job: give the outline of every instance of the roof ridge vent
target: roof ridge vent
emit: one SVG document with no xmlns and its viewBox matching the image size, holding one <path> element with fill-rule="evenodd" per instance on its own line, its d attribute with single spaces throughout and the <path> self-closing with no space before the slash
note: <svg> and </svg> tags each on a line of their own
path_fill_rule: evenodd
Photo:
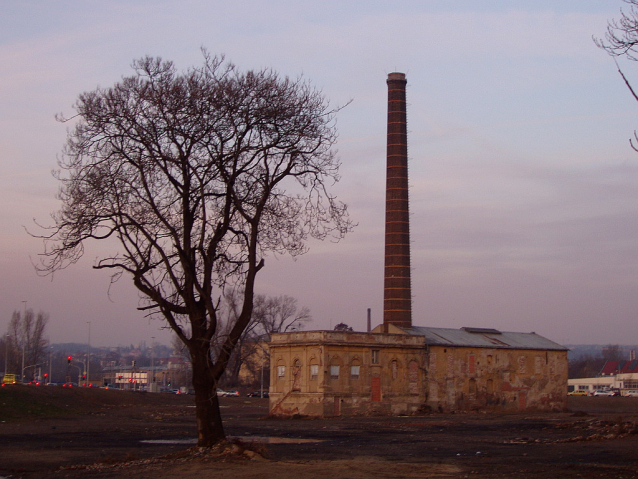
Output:
<svg viewBox="0 0 638 479">
<path fill-rule="evenodd" d="M 482 334 L 503 334 L 498 330 L 490 328 L 465 327 L 461 328 L 461 329 L 469 333 Z"/>
</svg>

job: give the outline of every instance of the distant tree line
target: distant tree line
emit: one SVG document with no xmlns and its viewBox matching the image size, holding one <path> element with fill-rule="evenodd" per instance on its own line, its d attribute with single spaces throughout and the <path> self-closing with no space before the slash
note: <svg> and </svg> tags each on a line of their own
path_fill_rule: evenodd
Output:
<svg viewBox="0 0 638 479">
<path fill-rule="evenodd" d="M 619 361 L 629 358 L 621 346 L 611 344 L 602 348 L 599 354 L 587 353 L 580 355 L 576 358 L 570 359 L 568 368 L 569 378 L 576 378 L 595 377 L 599 375 L 604 365 L 608 361 Z"/>
</svg>

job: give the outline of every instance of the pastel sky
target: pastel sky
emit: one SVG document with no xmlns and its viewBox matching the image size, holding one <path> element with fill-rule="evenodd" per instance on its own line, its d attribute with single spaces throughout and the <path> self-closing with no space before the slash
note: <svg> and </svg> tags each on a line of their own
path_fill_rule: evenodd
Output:
<svg viewBox="0 0 638 479">
<path fill-rule="evenodd" d="M 131 73 L 131 61 L 147 54 L 173 60 L 180 70 L 201 63 L 200 47 L 225 56 L 244 70 L 268 67 L 293 77 L 303 74 L 337 106 L 352 101 L 338 116 L 342 181 L 334 189 L 359 226 L 341 243 L 311 243 L 311 252 L 297 259 L 268 257 L 257 287 L 262 294 L 292 296 L 312 311 L 312 329 L 326 329 L 343 322 L 364 331 L 369 307 L 374 326 L 382 321 L 385 154 L 387 74 L 396 70 L 407 74 L 414 324 L 422 326 L 451 327 L 475 326 L 538 333 L 560 343 L 638 344 L 638 155 L 628 144 L 638 125 L 637 108 L 610 58 L 593 44 L 592 36 L 603 36 L 608 20 L 620 16 L 621 0 L 500 1 L 490 0 L 315 1 L 69 0 L 64 2 L 4 0 L 0 4 L 0 147 L 1 261 L 0 333 L 4 332 L 13 311 L 26 307 L 50 313 L 49 335 L 52 342 L 86 342 L 90 323 L 92 344 L 111 345 L 170 340 L 168 332 L 136 310 L 137 294 L 128 277 L 109 288 L 109 274 L 90 268 L 102 246 L 90 245 L 83 260 L 52 278 L 38 277 L 33 267 L 43 244 L 26 233 L 37 221 L 46 225 L 59 205 L 55 197 L 58 186 L 51 174 L 66 137 L 67 126 L 54 121 L 56 112 L 71 116 L 78 93 L 111 84 Z M 638 64 L 620 61 L 626 73 L 638 83 Z"/>
</svg>

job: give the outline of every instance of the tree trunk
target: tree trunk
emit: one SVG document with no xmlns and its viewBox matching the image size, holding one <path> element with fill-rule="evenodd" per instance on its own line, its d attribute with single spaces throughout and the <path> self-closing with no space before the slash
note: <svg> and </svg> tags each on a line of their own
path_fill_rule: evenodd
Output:
<svg viewBox="0 0 638 479">
<path fill-rule="evenodd" d="M 221 417 L 218 399 L 216 392 L 216 385 L 213 379 L 208 362 L 207 351 L 198 351 L 192 355 L 193 379 L 193 385 L 195 392 L 196 416 L 198 436 L 197 446 L 201 447 L 211 447 L 226 438 Z"/>
</svg>

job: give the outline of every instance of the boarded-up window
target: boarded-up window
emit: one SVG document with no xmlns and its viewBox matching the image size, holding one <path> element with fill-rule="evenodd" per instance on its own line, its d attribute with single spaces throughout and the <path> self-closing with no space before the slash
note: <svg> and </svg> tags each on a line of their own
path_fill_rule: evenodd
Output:
<svg viewBox="0 0 638 479">
<path fill-rule="evenodd" d="M 419 394 L 419 387 L 418 383 L 419 369 L 417 361 L 410 361 L 408 368 L 408 385 L 409 393 L 415 395 Z"/>
<path fill-rule="evenodd" d="M 474 395 L 476 394 L 476 389 L 477 389 L 476 385 L 476 381 L 474 378 L 470 378 L 469 381 L 469 386 L 468 391 L 469 389 L 469 394 Z"/>
<path fill-rule="evenodd" d="M 450 355 L 447 355 L 447 377 L 451 379 L 454 375 L 454 359 L 452 354 L 448 354 Z"/>
<path fill-rule="evenodd" d="M 410 361 L 409 366 L 408 374 L 408 378 L 410 382 L 414 382 L 418 381 L 418 371 L 419 373 L 418 363 L 415 361 Z"/>
<path fill-rule="evenodd" d="M 292 390 L 295 391 L 299 391 L 301 387 L 301 369 L 302 365 L 300 360 L 296 360 L 293 366 L 292 373 L 293 377 L 293 381 Z"/>
<path fill-rule="evenodd" d="M 468 370 L 469 374 L 475 374 L 476 372 L 476 358 L 474 354 L 470 354 L 469 356 L 468 365 Z"/>
<path fill-rule="evenodd" d="M 331 365 L 330 368 L 330 375 L 331 379 L 339 379 L 340 366 L 338 365 Z"/>
<path fill-rule="evenodd" d="M 543 358 L 541 357 L 536 357 L 535 360 L 535 374 L 539 375 L 542 373 L 543 365 Z"/>
<path fill-rule="evenodd" d="M 437 355 L 435 352 L 431 352 L 429 356 L 429 370 L 433 377 L 434 375 L 435 377 L 437 370 Z"/>
<path fill-rule="evenodd" d="M 391 363 L 391 376 L 393 380 L 397 379 L 398 375 L 398 362 L 395 360 L 394 359 Z"/>
<path fill-rule="evenodd" d="M 488 379 L 486 383 L 486 390 L 488 394 L 492 394 L 494 391 L 493 381 L 492 379 Z"/>
<path fill-rule="evenodd" d="M 525 374 L 526 372 L 526 365 L 525 356 L 519 356 L 518 359 L 519 373 L 521 374 Z"/>
</svg>

